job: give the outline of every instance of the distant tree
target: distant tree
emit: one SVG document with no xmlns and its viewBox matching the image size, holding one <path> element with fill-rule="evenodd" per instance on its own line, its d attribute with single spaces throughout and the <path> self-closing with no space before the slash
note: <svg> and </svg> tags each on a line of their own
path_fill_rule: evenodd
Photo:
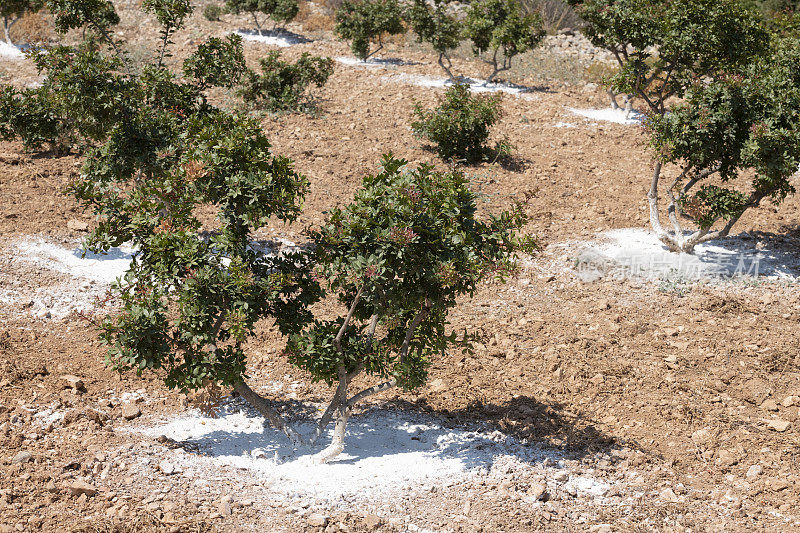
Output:
<svg viewBox="0 0 800 533">
<path fill-rule="evenodd" d="M 536 47 L 541 42 L 545 35 L 542 18 L 538 13 L 525 14 L 518 0 L 479 0 L 469 5 L 464 26 L 464 36 L 472 41 L 474 54 L 494 67 L 485 82 L 492 82 L 498 74 L 511 68 L 513 57 Z M 484 57 L 488 51 L 489 57 Z"/>
<path fill-rule="evenodd" d="M 306 94 L 306 89 L 312 84 L 318 87 L 323 87 L 333 72 L 333 59 L 313 56 L 305 52 L 295 63 L 289 63 L 280 59 L 280 52 L 274 51 L 259 60 L 262 73 L 258 73 L 248 70 L 245 75 L 239 93 L 245 102 L 273 111 L 296 111 L 301 110 L 308 105 L 309 101 Z"/>
<path fill-rule="evenodd" d="M 383 36 L 403 33 L 402 11 L 397 0 L 344 0 L 335 15 L 336 25 L 333 32 L 341 38 L 350 41 L 351 49 L 355 56 L 364 61 L 382 49 L 384 45 Z M 370 52 L 371 43 L 377 41 L 378 47 Z"/>
<path fill-rule="evenodd" d="M 5 41 L 9 44 L 14 45 L 10 36 L 10 31 L 15 24 L 27 13 L 34 13 L 40 10 L 44 5 L 43 0 L 0 0 L 0 16 L 2 16 Z"/>
<path fill-rule="evenodd" d="M 295 18 L 299 12 L 299 5 L 298 0 L 226 0 L 226 7 L 229 12 L 234 14 L 245 13 L 250 14 L 257 29 L 261 31 L 261 23 L 258 17 L 259 13 L 271 18 L 276 26 L 280 24 L 284 25 Z"/>
<path fill-rule="evenodd" d="M 436 145 L 436 149 L 440 156 L 448 160 L 458 160 L 474 163 L 482 160 L 488 151 L 487 142 L 491 128 L 501 116 L 499 95 L 490 95 L 479 96 L 471 95 L 469 84 L 457 83 L 447 89 L 437 108 L 432 110 L 424 110 L 418 103 L 413 111 L 416 119 L 412 124 L 413 131 L 418 136 L 426 138 Z"/>
<path fill-rule="evenodd" d="M 438 54 L 438 63 L 452 81 L 456 78 L 451 71 L 452 67 L 450 52 L 457 47 L 463 39 L 462 32 L 463 23 L 447 12 L 447 3 L 442 0 L 434 0 L 434 4 L 430 5 L 426 0 L 414 0 L 406 11 L 406 17 L 412 30 L 416 34 L 418 42 L 428 42 Z"/>
</svg>

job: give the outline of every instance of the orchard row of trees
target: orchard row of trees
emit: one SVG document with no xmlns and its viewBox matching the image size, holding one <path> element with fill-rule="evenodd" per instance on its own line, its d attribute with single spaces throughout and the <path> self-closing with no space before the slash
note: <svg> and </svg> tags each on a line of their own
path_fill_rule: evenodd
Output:
<svg viewBox="0 0 800 533">
<path fill-rule="evenodd" d="M 96 215 L 99 225 L 86 241 L 87 250 L 100 253 L 127 241 L 138 247 L 129 272 L 113 289 L 122 307 L 99 324 L 111 364 L 120 370 L 157 371 L 169 386 L 192 390 L 213 383 L 231 386 L 294 440 L 315 441 L 335 419 L 334 443 L 318 457 L 326 461 L 341 451 L 348 417 L 359 400 L 391 387 L 414 388 L 424 383 L 431 357 L 468 340 L 446 332 L 447 315 L 459 296 L 472 294 L 481 281 L 510 273 L 517 251 L 533 251 L 533 243 L 518 231 L 526 222 L 523 202 L 494 217 L 479 219 L 467 179 L 458 169 L 442 172 L 385 155 L 380 173 L 366 177 L 350 205 L 331 211 L 325 224 L 311 233 L 311 245 L 298 252 L 275 256 L 251 245 L 254 232 L 272 220 L 291 221 L 299 217 L 308 182 L 285 157 L 274 155 L 257 121 L 210 105 L 205 93 L 213 87 L 238 87 L 244 100 L 300 101 L 297 86 L 326 82 L 331 61 L 303 56 L 296 64 L 283 63 L 275 53 L 261 60 L 261 74 L 246 68 L 241 40 L 235 36 L 207 39 L 174 73 L 166 64 L 172 37 L 193 11 L 188 0 L 145 0 L 141 7 L 160 22 L 162 39 L 149 64 L 135 70 L 112 35 L 119 16 L 107 0 L 48 0 L 57 30 L 83 29 L 86 40 L 76 47 L 58 46 L 29 53 L 45 78 L 42 87 L 20 91 L 7 87 L 0 94 L 0 134 L 38 148 L 50 139 L 69 139 L 86 153 L 83 170 L 70 188 L 81 204 Z M 776 19 L 769 23 L 739 0 L 569 0 L 586 22 L 585 34 L 616 57 L 620 71 L 609 81 L 613 89 L 635 95 L 647 108 L 646 128 L 657 159 L 649 197 L 652 223 L 660 238 L 674 250 L 691 251 L 697 243 L 726 234 L 744 211 L 766 199 L 778 202 L 794 190 L 790 179 L 800 163 L 800 43 L 796 18 Z M 262 320 L 272 320 L 288 340 L 284 354 L 290 362 L 336 389 L 313 435 L 302 436 L 246 383 L 246 346 Z M 471 96 L 468 85 L 454 84 L 433 112 L 416 108 L 415 132 L 432 140 L 444 157 L 477 160 L 483 155 L 489 127 L 500 117 L 496 98 Z M 425 24 L 445 14 L 441 5 L 417 4 L 420 35 L 439 35 Z M 335 320 L 314 316 L 314 304 L 324 298 L 338 299 L 342 312 Z M 671 231 L 661 227 L 658 191 L 666 191 Z M 210 232 L 196 214 L 211 205 L 218 219 Z M 473 19 L 488 47 L 493 46 L 494 26 Z M 375 385 L 353 392 L 353 380 L 366 375 Z M 470 6 L 507 5 L 508 1 L 488 0 Z M 688 234 L 680 223 L 688 218 L 696 228 Z M 745 176 L 749 180 L 750 192 L 739 191 Z M 667 173 L 675 171 L 665 189 L 660 185 Z"/>
<path fill-rule="evenodd" d="M 514 57 L 536 47 L 545 35 L 542 18 L 538 13 L 526 14 L 518 0 L 477 0 L 469 4 L 463 18 L 446 2 L 439 0 L 430 3 L 425 0 L 414 0 L 403 6 L 396 0 L 345 0 L 336 11 L 334 32 L 340 37 L 350 42 L 352 52 L 364 62 L 382 49 L 387 36 L 405 33 L 407 26 L 415 33 L 419 42 L 428 42 L 439 55 L 439 63 L 450 79 L 456 79 L 451 70 L 450 53 L 465 40 L 471 41 L 474 54 L 492 66 L 487 82 L 491 82 L 499 73 L 510 69 Z M 225 11 L 232 13 L 250 13 L 257 28 L 261 28 L 259 15 L 269 16 L 276 24 L 288 22 L 296 16 L 299 10 L 297 0 L 226 0 Z M 216 20 L 222 11 L 216 8 L 205 12 L 208 19 Z"/>
<path fill-rule="evenodd" d="M 170 36 L 182 27 L 192 8 L 185 0 L 145 0 L 142 7 L 160 21 L 163 38 L 150 63 L 137 72 L 128 67 L 125 56 L 111 37 L 118 18 L 112 4 L 104 0 L 54 0 L 48 5 L 60 30 L 85 29 L 86 41 L 75 47 L 58 46 L 29 55 L 46 77 L 41 88 L 20 94 L 5 91 L 0 115 L 20 118 L 13 123 L 3 119 L 4 136 L 25 136 L 31 116 L 73 136 L 85 152 L 83 168 L 69 188 L 83 207 L 93 212 L 99 224 L 84 243 L 87 250 L 101 254 L 127 241 L 137 249 L 128 272 L 111 289 L 122 307 L 98 323 L 111 366 L 122 371 L 157 372 L 168 386 L 188 390 L 215 384 L 231 387 L 295 442 L 314 443 L 335 420 L 334 441 L 317 456 L 325 462 L 342 451 L 347 420 L 360 400 L 394 386 L 409 389 L 423 385 L 432 358 L 453 346 L 466 346 L 467 340 L 447 331 L 447 315 L 460 296 L 472 294 L 484 279 L 502 279 L 514 269 L 516 252 L 533 250 L 534 242 L 519 233 L 526 220 L 523 202 L 495 216 L 478 218 L 475 198 L 463 173 L 455 169 L 445 172 L 385 155 L 379 173 L 367 176 L 349 204 L 329 212 L 325 225 L 311 232 L 311 244 L 296 252 L 274 255 L 252 245 L 255 232 L 273 220 L 289 222 L 300 216 L 308 183 L 288 158 L 273 154 L 258 122 L 212 106 L 204 95 L 210 87 L 230 87 L 242 76 L 260 76 L 245 70 L 241 41 L 235 37 L 209 39 L 184 61 L 180 72 L 171 72 L 162 59 L 169 54 Z M 247 344 L 254 336 L 257 323 L 272 321 L 287 338 L 284 355 L 289 362 L 336 389 L 313 434 L 300 435 L 272 404 L 247 386 Z M 323 299 L 339 300 L 342 312 L 336 319 L 315 317 L 314 304 Z M 197 216 L 211 206 L 218 217 L 209 230 Z M 53 112 L 28 114 L 44 100 Z M 356 377 L 369 386 L 354 390 Z"/>
<path fill-rule="evenodd" d="M 474 54 L 492 66 L 492 71 L 486 81 L 491 83 L 499 73 L 510 69 L 514 57 L 536 47 L 545 35 L 542 18 L 538 13 L 526 14 L 518 0 L 477 0 L 469 4 L 462 21 L 445 1 L 435 0 L 431 4 L 426 0 L 412 0 L 408 6 L 402 7 L 397 0 L 345 0 L 336 13 L 335 33 L 342 38 L 350 41 L 353 53 L 363 61 L 382 49 L 384 36 L 404 33 L 408 25 L 420 41 L 429 43 L 439 56 L 438 62 L 451 80 L 455 79 L 449 54 L 465 40 L 471 41 Z M 372 43 L 377 43 L 377 47 L 372 49 Z"/>
</svg>

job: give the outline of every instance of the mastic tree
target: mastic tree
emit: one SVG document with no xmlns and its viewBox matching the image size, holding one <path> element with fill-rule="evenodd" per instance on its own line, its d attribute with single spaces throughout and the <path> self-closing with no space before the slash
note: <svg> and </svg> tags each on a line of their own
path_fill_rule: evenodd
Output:
<svg viewBox="0 0 800 533">
<path fill-rule="evenodd" d="M 306 91 L 309 86 L 323 87 L 333 72 L 333 61 L 329 58 L 316 57 L 304 52 L 297 61 L 292 63 L 281 60 L 279 51 L 274 51 L 259 59 L 261 74 L 248 70 L 243 78 L 239 94 L 245 102 L 272 111 L 296 111 L 306 109 L 312 101 Z"/>
<path fill-rule="evenodd" d="M 462 32 L 462 23 L 447 11 L 447 3 L 442 0 L 434 0 L 434 4 L 430 5 L 426 0 L 414 0 L 406 10 L 406 17 L 412 30 L 416 34 L 418 42 L 428 42 L 438 54 L 438 63 L 451 80 L 455 80 L 452 70 L 450 54 L 460 43 L 463 39 Z"/>
<path fill-rule="evenodd" d="M 691 253 L 697 244 L 727 235 L 746 210 L 768 199 L 776 204 L 795 191 L 792 180 L 800 165 L 800 42 L 794 34 L 788 38 L 776 37 L 773 52 L 755 61 L 740 73 L 720 75 L 696 84 L 689 88 L 684 100 L 665 114 L 654 114 L 647 119 L 646 126 L 650 133 L 650 142 L 658 157 L 648 198 L 651 224 L 657 235 L 672 250 Z M 678 165 L 680 172 L 670 179 L 666 188 L 667 212 L 671 229 L 665 229 L 660 220 L 658 194 L 663 162 Z M 681 221 L 689 221 L 695 228 L 687 233 Z"/>
<path fill-rule="evenodd" d="M 619 70 L 610 80 L 610 88 L 617 93 L 631 94 L 643 101 L 651 112 L 664 114 L 670 98 L 683 96 L 688 88 L 701 79 L 723 72 L 734 72 L 750 63 L 754 57 L 765 52 L 769 38 L 759 15 L 739 0 L 675 0 L 668 2 L 651 0 L 569 0 L 577 12 L 586 22 L 583 31 L 593 44 L 610 51 L 619 65 Z"/>
<path fill-rule="evenodd" d="M 245 13 L 250 14 L 257 29 L 261 31 L 261 23 L 257 15 L 262 14 L 272 19 L 276 26 L 279 24 L 284 25 L 294 19 L 299 12 L 299 5 L 298 0 L 226 0 L 226 7 L 229 12 L 234 14 Z"/>
<path fill-rule="evenodd" d="M 526 14 L 518 0 L 479 0 L 469 5 L 464 26 L 464 36 L 471 40 L 475 55 L 491 65 L 493 69 L 485 82 L 491 83 L 499 73 L 510 69 L 514 57 L 538 46 L 545 35 L 542 18 L 538 13 Z"/>
<path fill-rule="evenodd" d="M 332 442 L 318 457 L 325 462 L 343 450 L 346 423 L 355 405 L 364 398 L 396 386 L 409 390 L 424 385 L 431 360 L 459 342 L 455 334 L 447 332 L 447 315 L 462 295 L 472 295 L 482 280 L 493 277 L 501 279 L 514 269 L 516 251 L 534 249 L 533 241 L 517 233 L 527 219 L 521 202 L 510 211 L 481 219 L 477 216 L 476 197 L 470 190 L 468 180 L 461 171 L 439 172 L 426 165 L 408 169 L 407 162 L 385 155 L 380 173 L 367 176 L 350 205 L 330 211 L 326 225 L 312 234 L 315 245 L 313 254 L 314 272 L 328 294 L 335 295 L 347 311 L 336 319 L 317 319 L 304 331 L 291 337 L 286 350 L 290 362 L 310 372 L 312 379 L 336 385 L 335 393 L 318 424 L 314 441 L 334 417 L 335 425 Z M 351 390 L 353 380 L 361 374 L 378 382 L 357 392 Z"/>
<path fill-rule="evenodd" d="M 447 160 L 465 161 L 469 163 L 474 163 L 483 160 L 489 149 L 486 144 L 491 128 L 501 116 L 500 95 L 471 95 L 469 84 L 457 83 L 447 89 L 437 108 L 430 110 L 423 109 L 419 104 L 415 104 L 414 113 L 416 120 L 411 124 L 415 135 L 426 138 L 435 144 L 437 151 L 441 157 Z"/>
<path fill-rule="evenodd" d="M 38 11 L 44 6 L 44 2 L 40 0 L 0 0 L 0 18 L 2 16 L 5 41 L 9 44 L 14 45 L 10 36 L 10 31 L 14 25 L 28 13 L 34 13 Z"/>
<path fill-rule="evenodd" d="M 633 94 L 647 105 L 646 124 L 657 159 L 648 195 L 651 227 L 671 250 L 690 253 L 698 243 L 725 236 L 745 211 L 767 198 L 778 201 L 791 191 L 787 179 L 796 169 L 787 168 L 795 148 L 790 117 L 796 112 L 794 94 L 784 82 L 792 76 L 785 63 L 796 36 L 782 37 L 777 31 L 772 38 L 761 15 L 741 0 L 674 0 L 668 3 L 651 0 L 570 0 L 587 23 L 584 31 L 594 44 L 610 50 L 621 68 L 611 81 L 612 90 Z M 755 148 L 767 142 L 756 134 L 764 130 L 788 142 L 771 153 Z M 746 171 L 757 173 L 749 193 L 737 189 L 734 181 Z M 662 192 L 664 163 L 675 163 L 681 169 Z M 659 214 L 659 192 L 667 194 L 666 211 L 671 229 L 662 226 Z M 681 221 L 688 221 L 694 227 L 687 235 Z"/>
<path fill-rule="evenodd" d="M 350 41 L 351 49 L 355 56 L 364 61 L 382 49 L 384 35 L 391 35 L 403 33 L 402 10 L 396 0 L 345 0 L 335 13 L 336 24 L 333 32 L 342 39 Z M 370 52 L 371 44 L 377 40 L 378 47 Z"/>
</svg>

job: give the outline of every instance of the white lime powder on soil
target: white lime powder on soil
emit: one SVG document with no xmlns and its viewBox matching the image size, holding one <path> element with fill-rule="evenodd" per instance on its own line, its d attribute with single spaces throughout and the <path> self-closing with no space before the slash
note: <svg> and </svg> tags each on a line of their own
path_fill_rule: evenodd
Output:
<svg viewBox="0 0 800 533">
<path fill-rule="evenodd" d="M 434 486 L 448 486 L 480 477 L 491 477 L 531 469 L 544 469 L 552 474 L 563 469 L 557 466 L 541 467 L 542 461 L 549 456 L 551 464 L 557 464 L 558 457 L 499 432 L 483 428 L 447 428 L 433 416 L 415 412 L 386 408 L 373 408 L 352 417 L 349 423 L 345 451 L 333 461 L 321 465 L 312 456 L 330 442 L 328 437 L 312 449 L 305 447 L 294 449 L 283 434 L 264 424 L 264 419 L 242 405 L 228 403 L 216 419 L 194 410 L 148 427 L 131 428 L 152 437 L 165 436 L 198 449 L 199 454 L 177 452 L 170 459 L 186 476 L 204 478 L 226 466 L 257 476 L 255 483 L 262 483 L 290 498 L 311 499 L 319 503 L 380 499 L 410 489 L 427 490 Z M 570 473 L 567 484 L 589 497 L 600 497 L 608 491 L 610 484 L 591 476 Z M 310 424 L 298 427 L 304 434 L 311 431 Z"/>
</svg>

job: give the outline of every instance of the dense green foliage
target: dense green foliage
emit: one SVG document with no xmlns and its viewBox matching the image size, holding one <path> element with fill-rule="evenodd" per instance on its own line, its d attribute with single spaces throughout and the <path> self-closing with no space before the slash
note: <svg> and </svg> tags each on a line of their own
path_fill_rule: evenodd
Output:
<svg viewBox="0 0 800 533">
<path fill-rule="evenodd" d="M 203 15 L 205 19 L 212 22 L 216 22 L 220 21 L 221 16 L 225 13 L 225 9 L 217 4 L 207 4 L 203 10 Z"/>
<path fill-rule="evenodd" d="M 412 30 L 416 34 L 418 42 L 428 42 L 439 55 L 438 62 L 450 79 L 454 79 L 451 69 L 452 65 L 449 55 L 451 51 L 457 47 L 463 39 L 461 28 L 462 24 L 447 12 L 447 4 L 441 0 L 435 0 L 433 7 L 425 0 L 414 0 L 406 11 L 406 17 Z"/>
<path fill-rule="evenodd" d="M 18 91 L 9 87 L 3 89 L 3 105 L 0 111 L 0 131 L 5 139 L 20 138 L 28 149 L 38 150 L 46 146 L 62 151 L 70 148 L 76 144 L 92 143 L 102 140 L 114 126 L 129 110 L 130 104 L 127 93 L 130 89 L 130 80 L 119 72 L 123 65 L 119 59 L 102 54 L 94 43 L 86 43 L 77 48 L 62 46 L 33 52 L 31 56 L 40 73 L 45 75 L 42 87 Z"/>
<path fill-rule="evenodd" d="M 247 71 L 242 45 L 242 39 L 239 35 L 231 34 L 224 39 L 215 37 L 209 38 L 206 42 L 199 45 L 197 51 L 190 56 L 183 64 L 183 70 L 186 77 L 194 80 L 200 89 L 216 86 L 230 88 L 236 85 Z"/>
<path fill-rule="evenodd" d="M 122 309 L 101 322 L 102 338 L 109 346 L 109 362 L 119 369 L 160 370 L 168 386 L 190 389 L 212 382 L 231 384 L 241 382 L 245 370 L 243 345 L 257 320 L 275 315 L 282 331 L 298 331 L 308 316 L 304 299 L 314 300 L 316 284 L 303 274 L 303 258 L 275 257 L 251 245 L 252 233 L 271 219 L 294 220 L 308 184 L 287 159 L 270 153 L 270 145 L 257 123 L 216 109 L 206 102 L 202 90 L 212 86 L 230 86 L 245 66 L 239 37 L 204 42 L 183 66 L 190 81 L 182 82 L 160 62 L 144 66 L 139 74 L 123 73 L 121 60 L 90 41 L 76 48 L 60 46 L 31 55 L 46 78 L 42 88 L 17 94 L 4 88 L 2 103 L 2 134 L 21 136 L 30 146 L 54 141 L 65 132 L 80 140 L 87 152 L 83 169 L 71 188 L 80 204 L 94 212 L 99 224 L 86 241 L 87 249 L 100 253 L 127 241 L 137 249 L 129 272 L 113 289 Z M 188 13 L 188 3 L 178 2 L 148 2 L 142 7 L 156 15 L 166 36 L 180 27 Z M 98 16 L 81 2 L 71 6 L 65 1 L 64 12 L 53 12 L 67 27 L 79 20 L 98 20 Z M 204 206 L 215 209 L 219 218 L 215 231 L 205 232 L 195 214 Z M 39 106 L 38 121 L 20 121 L 32 106 Z M 31 124 L 45 123 L 34 136 L 27 134 Z M 106 5 L 94 6 L 104 14 Z"/>
<path fill-rule="evenodd" d="M 765 52 L 769 38 L 763 26 L 761 17 L 739 0 L 674 0 L 670 2 L 651 0 L 569 0 L 587 23 L 583 31 L 594 44 L 612 51 L 619 64 L 621 70 L 609 81 L 614 92 L 633 94 L 642 99 L 653 112 L 664 114 L 669 97 L 682 97 L 688 88 L 702 78 L 724 72 L 734 72 L 750 63 L 755 57 Z"/>
<path fill-rule="evenodd" d="M 365 60 L 383 48 L 383 38 L 385 34 L 391 35 L 403 33 L 402 11 L 397 0 L 345 0 L 335 14 L 336 24 L 334 30 L 335 34 L 341 38 L 350 41 L 351 49 L 355 56 L 362 60 Z M 378 47 L 374 50 L 370 51 L 372 41 L 377 41 Z"/>
<path fill-rule="evenodd" d="M 245 13 L 249 13 L 258 29 L 262 28 L 257 14 L 263 14 L 272 19 L 275 24 L 284 24 L 294 19 L 299 12 L 299 5 L 298 0 L 226 0 L 226 7 L 229 12 L 234 14 Z"/>
<path fill-rule="evenodd" d="M 416 135 L 427 139 L 434 143 L 440 156 L 446 159 L 464 160 L 471 163 L 479 161 L 484 158 L 488 150 L 486 145 L 491 127 L 501 116 L 499 95 L 488 96 L 476 96 L 470 93 L 469 84 L 457 83 L 447 89 L 437 108 L 432 110 L 425 110 L 417 103 L 414 112 L 417 120 L 411 125 Z"/>
<path fill-rule="evenodd" d="M 538 13 L 525 14 L 518 0 L 479 0 L 469 4 L 464 29 L 464 36 L 472 41 L 474 53 L 492 65 L 493 69 L 486 82 L 491 82 L 498 73 L 511 68 L 512 59 L 516 56 L 538 46 L 545 34 L 542 18 Z M 482 57 L 488 53 L 488 58 Z"/>
<path fill-rule="evenodd" d="M 314 57 L 305 52 L 295 63 L 289 63 L 280 59 L 280 52 L 274 51 L 259 60 L 261 69 L 261 74 L 248 70 L 245 75 L 239 93 L 245 102 L 272 111 L 292 111 L 301 110 L 308 105 L 309 99 L 306 90 L 312 83 L 317 87 L 322 87 L 333 72 L 333 61 L 329 58 Z"/>
<path fill-rule="evenodd" d="M 309 371 L 314 379 L 334 383 L 342 370 L 351 375 L 363 370 L 368 375 L 392 380 L 407 390 L 425 383 L 427 368 L 433 355 L 442 353 L 456 338 L 445 331 L 448 310 L 455 306 L 459 296 L 474 293 L 481 280 L 496 275 L 502 277 L 514 268 L 514 251 L 531 248 L 531 241 L 517 237 L 514 231 L 526 221 L 522 206 L 485 221 L 477 220 L 475 196 L 469 189 L 467 178 L 459 171 L 441 173 L 426 165 L 413 169 L 403 168 L 408 162 L 385 155 L 380 173 L 364 178 L 363 185 L 349 205 L 331 211 L 325 226 L 313 235 L 316 245 L 314 253 L 315 274 L 326 289 L 336 295 L 349 311 L 348 315 L 331 320 L 317 320 L 304 333 L 293 337 L 287 349 L 291 361 Z"/>
<path fill-rule="evenodd" d="M 682 171 L 680 178 L 668 191 L 669 196 L 674 196 L 679 216 L 689 215 L 704 234 L 718 221 L 735 222 L 746 208 L 757 205 L 765 198 L 778 202 L 794 191 L 790 179 L 800 165 L 800 42 L 791 38 L 779 40 L 771 55 L 752 64 L 741 74 L 720 76 L 708 83 L 697 83 L 688 90 L 685 101 L 673 107 L 669 114 L 652 116 L 646 123 L 651 133 L 651 144 L 663 161 L 678 164 Z M 748 170 L 754 174 L 748 190 L 743 191 L 732 182 Z M 691 195 L 691 188 L 681 189 L 694 179 L 703 185 Z M 713 176 L 718 176 L 717 183 L 707 184 Z"/>
</svg>

